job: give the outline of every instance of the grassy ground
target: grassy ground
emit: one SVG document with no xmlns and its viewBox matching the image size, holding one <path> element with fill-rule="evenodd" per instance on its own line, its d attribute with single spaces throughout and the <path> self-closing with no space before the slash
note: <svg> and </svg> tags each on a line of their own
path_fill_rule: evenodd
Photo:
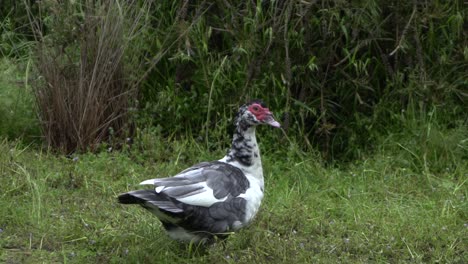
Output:
<svg viewBox="0 0 468 264">
<path fill-rule="evenodd" d="M 233 235 L 224 243 L 218 243 L 206 248 L 180 245 L 167 237 L 155 217 L 136 206 L 123 206 L 116 203 L 116 194 L 135 188 L 140 181 L 150 178 L 171 175 L 196 162 L 220 158 L 224 151 L 207 152 L 202 145 L 190 140 L 165 142 L 153 134 L 146 134 L 142 145 L 121 151 L 78 155 L 70 159 L 5 140 L 0 145 L 0 262 L 9 263 L 272 263 L 367 263 L 371 262 L 384 263 L 468 263 L 468 194 L 467 181 L 468 177 L 466 129 L 437 130 L 435 126 L 423 126 L 416 134 L 405 136 L 394 134 L 383 139 L 373 155 L 346 165 L 323 166 L 316 155 L 299 153 L 294 146 L 279 150 L 264 141 L 262 145 L 266 183 L 266 195 L 259 214 L 251 226 Z M 418 140 L 420 134 L 430 135 L 424 140 Z M 266 132 L 262 128 L 260 136 Z"/>
</svg>

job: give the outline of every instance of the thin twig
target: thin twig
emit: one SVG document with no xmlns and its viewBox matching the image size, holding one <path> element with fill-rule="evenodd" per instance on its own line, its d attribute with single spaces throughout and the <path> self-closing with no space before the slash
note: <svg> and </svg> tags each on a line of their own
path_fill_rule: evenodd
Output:
<svg viewBox="0 0 468 264">
<path fill-rule="evenodd" d="M 412 20 L 417 10 L 417 8 L 415 4 L 413 7 L 413 10 L 409 20 L 406 25 L 399 40 L 397 47 L 389 54 L 389 56 L 393 56 L 401 47 L 402 46 L 402 42 L 406 35 Z"/>
<path fill-rule="evenodd" d="M 208 134 L 208 126 L 210 119 L 211 107 L 212 103 L 212 95 L 217 78 L 222 70 L 224 65 L 227 58 L 227 56 L 225 56 L 222 61 L 220 65 L 215 72 L 213 78 L 210 89 L 208 101 L 208 106 L 206 119 L 205 126 L 205 137 L 207 149 L 209 147 Z"/>
<path fill-rule="evenodd" d="M 288 36 L 289 24 L 291 16 L 292 10 L 292 5 L 293 1 L 290 1 L 287 7 L 286 6 L 286 11 L 285 16 L 286 14 L 284 29 L 284 38 L 285 60 L 285 78 L 286 82 L 285 85 L 287 90 L 286 105 L 286 113 L 284 123 L 284 129 L 287 131 L 289 127 L 290 118 L 289 115 L 290 108 L 291 90 L 292 73 L 291 66 L 291 59 L 289 53 L 289 40 Z"/>
<path fill-rule="evenodd" d="M 331 62 L 330 61 L 327 65 L 327 66 L 323 81 L 321 82 L 320 89 L 320 105 L 321 115 L 322 125 L 327 125 L 328 123 L 326 115 L 325 101 L 324 92 L 324 87 L 327 81 L 329 69 L 330 69 Z M 329 135 L 328 131 L 325 131 L 326 140 L 325 151 L 324 156 L 327 157 L 328 156 L 329 144 Z"/>
</svg>

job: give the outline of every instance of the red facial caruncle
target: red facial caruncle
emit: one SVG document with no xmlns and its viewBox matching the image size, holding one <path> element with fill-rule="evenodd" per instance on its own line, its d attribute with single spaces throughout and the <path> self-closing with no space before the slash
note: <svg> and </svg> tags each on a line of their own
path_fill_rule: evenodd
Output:
<svg viewBox="0 0 468 264">
<path fill-rule="evenodd" d="M 274 127 L 280 127 L 280 124 L 274 119 L 272 114 L 269 110 L 268 108 L 264 107 L 257 103 L 252 103 L 248 108 L 249 111 L 253 114 L 254 114 L 257 120 L 263 123 L 268 124 Z"/>
<path fill-rule="evenodd" d="M 253 114 L 256 116 L 257 120 L 262 121 L 269 115 L 271 115 L 271 113 L 268 108 L 263 108 L 260 104 L 254 103 L 248 107 L 248 110 Z"/>
</svg>

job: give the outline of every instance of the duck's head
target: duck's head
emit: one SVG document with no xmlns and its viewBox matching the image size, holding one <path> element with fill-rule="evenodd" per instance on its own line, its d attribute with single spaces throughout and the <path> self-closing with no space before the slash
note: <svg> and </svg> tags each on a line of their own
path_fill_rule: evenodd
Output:
<svg viewBox="0 0 468 264">
<path fill-rule="evenodd" d="M 235 120 L 235 125 L 244 129 L 254 126 L 265 124 L 278 128 L 280 127 L 280 123 L 275 120 L 272 114 L 263 101 L 259 100 L 254 100 L 240 107 Z"/>
</svg>

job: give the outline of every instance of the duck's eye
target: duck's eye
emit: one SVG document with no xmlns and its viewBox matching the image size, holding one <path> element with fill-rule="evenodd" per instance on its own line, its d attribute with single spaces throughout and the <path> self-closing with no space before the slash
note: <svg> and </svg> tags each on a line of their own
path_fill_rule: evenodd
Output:
<svg viewBox="0 0 468 264">
<path fill-rule="evenodd" d="M 253 109 L 254 111 L 258 111 L 260 109 L 256 106 L 254 106 Z"/>
</svg>

